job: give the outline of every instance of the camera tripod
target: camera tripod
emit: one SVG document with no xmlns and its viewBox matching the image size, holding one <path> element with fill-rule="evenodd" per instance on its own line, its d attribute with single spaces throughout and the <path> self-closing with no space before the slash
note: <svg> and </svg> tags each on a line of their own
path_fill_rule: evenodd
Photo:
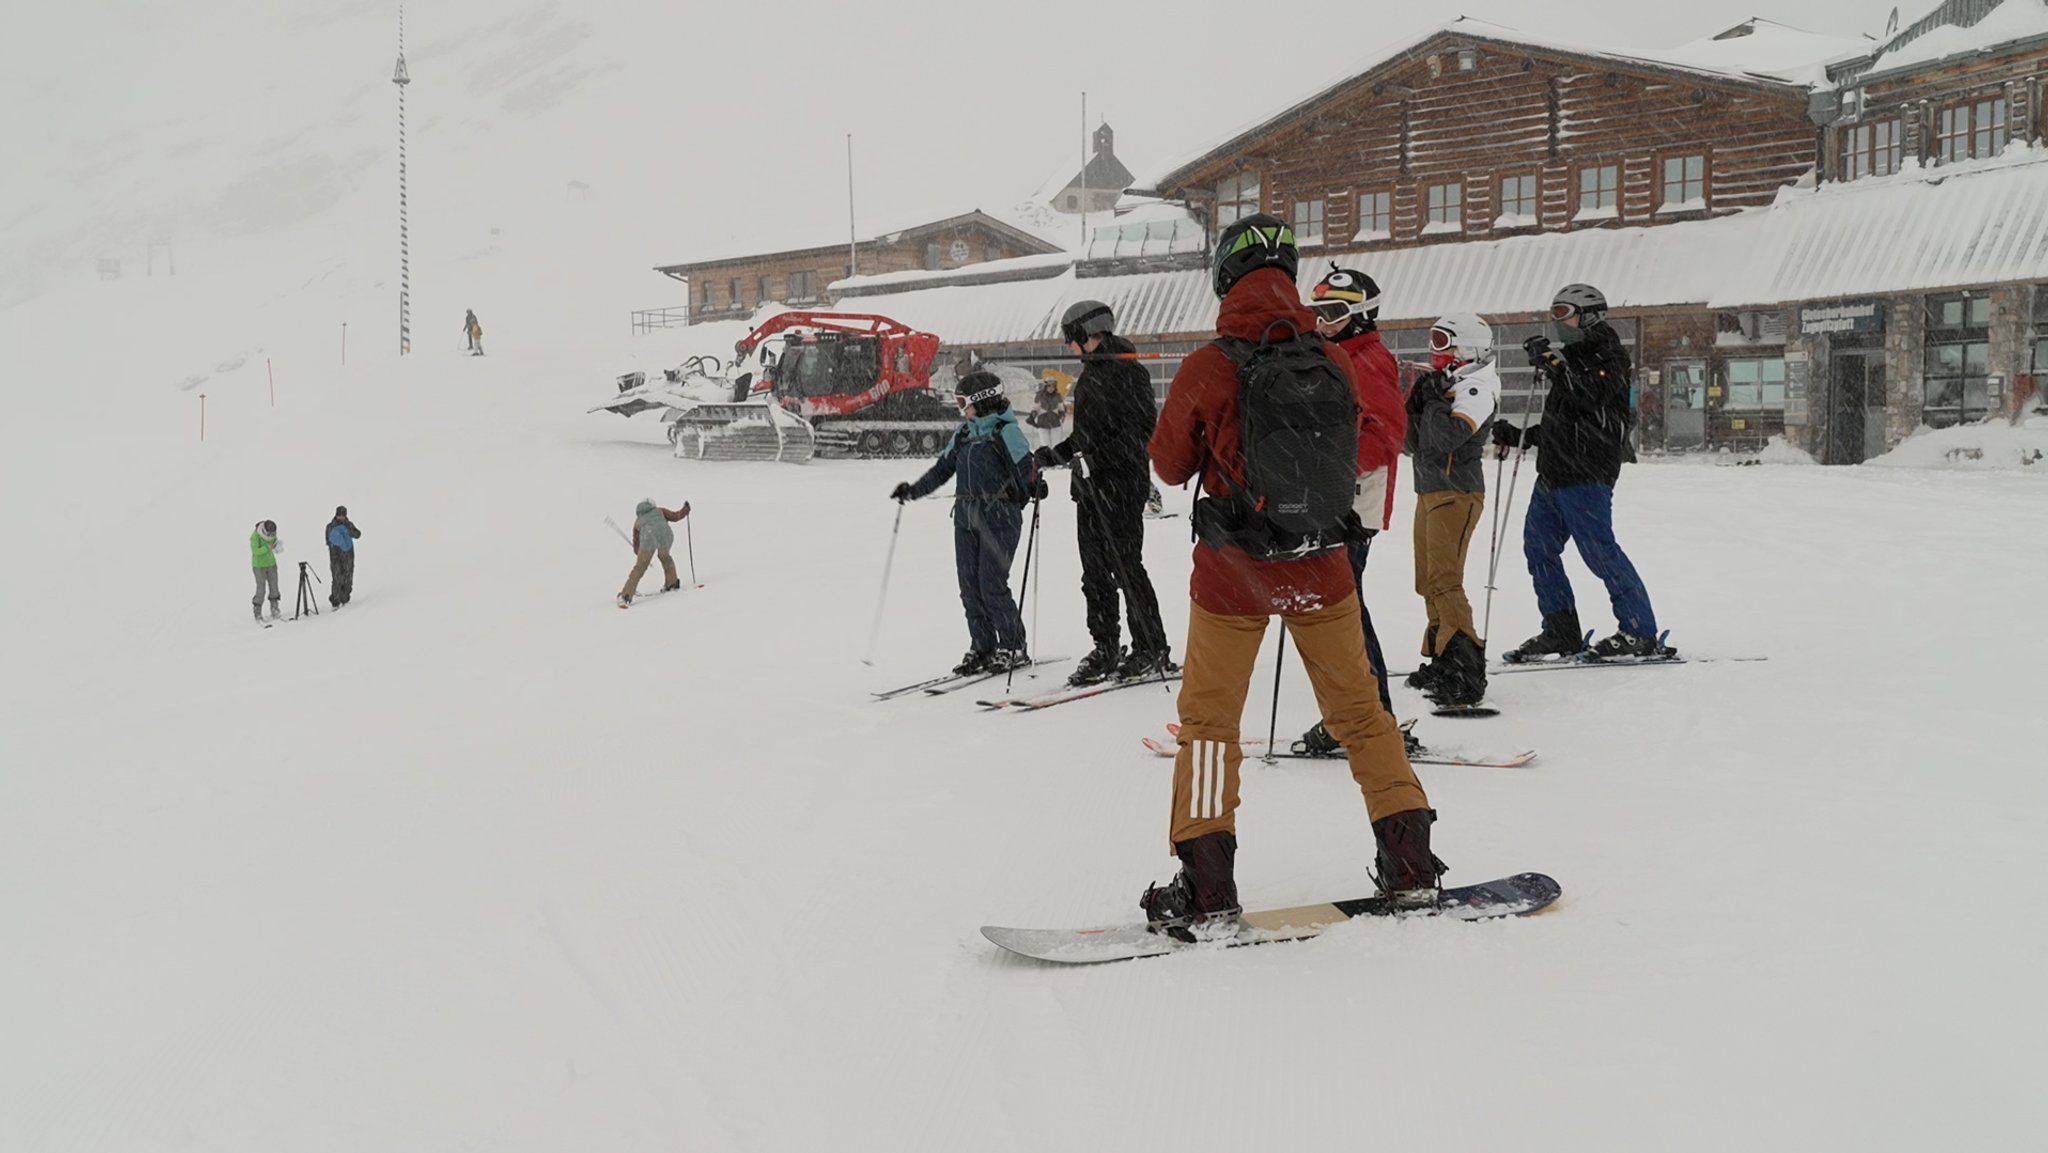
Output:
<svg viewBox="0 0 2048 1153">
<path fill-rule="evenodd" d="M 301 560 L 298 564 L 299 575 L 294 613 L 291 619 L 297 620 L 306 615 L 318 615 L 317 602 L 318 598 L 313 591 L 312 584 L 321 580 L 311 570 L 307 561 Z"/>
</svg>

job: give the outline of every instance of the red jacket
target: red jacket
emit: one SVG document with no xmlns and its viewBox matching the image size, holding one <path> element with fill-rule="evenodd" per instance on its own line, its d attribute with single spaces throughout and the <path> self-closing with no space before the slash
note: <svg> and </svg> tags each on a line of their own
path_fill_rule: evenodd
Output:
<svg viewBox="0 0 2048 1153">
<path fill-rule="evenodd" d="M 1207 465 L 1204 488 L 1209 496 L 1228 497 L 1232 490 L 1216 473 L 1221 470 L 1243 486 L 1237 369 L 1227 354 L 1212 344 L 1190 353 L 1174 377 L 1148 447 L 1158 477 L 1170 484 L 1182 484 Z M 1354 594 L 1352 574 L 1343 548 L 1300 560 L 1260 561 L 1233 547 L 1218 548 L 1197 542 L 1190 586 L 1191 600 L 1210 613 L 1239 616 L 1295 615 L 1337 604 Z M 1261 268 L 1242 277 L 1223 300 L 1217 326 L 1219 335 L 1259 340 L 1273 321 L 1287 321 L 1300 333 L 1314 332 L 1314 316 L 1301 304 L 1294 281 L 1276 268 Z M 1357 374 L 1350 357 L 1331 358 L 1357 388 Z"/>
<path fill-rule="evenodd" d="M 1375 329 L 1337 342 L 1352 358 L 1357 383 L 1361 423 L 1359 438 L 1359 472 L 1363 478 L 1385 469 L 1383 506 L 1377 523 L 1360 512 L 1367 528 L 1390 529 L 1399 461 L 1405 441 L 1407 418 L 1398 365 Z"/>
</svg>

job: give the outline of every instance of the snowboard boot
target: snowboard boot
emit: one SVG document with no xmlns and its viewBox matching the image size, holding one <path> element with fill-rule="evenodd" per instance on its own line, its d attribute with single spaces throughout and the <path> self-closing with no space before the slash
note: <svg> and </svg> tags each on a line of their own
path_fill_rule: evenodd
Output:
<svg viewBox="0 0 2048 1153">
<path fill-rule="evenodd" d="M 1329 734 L 1323 722 L 1319 721 L 1290 745 L 1290 752 L 1298 756 L 1331 757 L 1342 757 L 1346 752 L 1342 745 Z"/>
<path fill-rule="evenodd" d="M 1123 654 L 1121 648 L 1112 644 L 1107 646 L 1099 644 L 1082 659 L 1068 679 L 1069 686 L 1079 687 L 1099 683 L 1115 675 Z"/>
<path fill-rule="evenodd" d="M 1436 664 L 1437 674 L 1428 694 L 1438 706 L 1471 706 L 1480 703 L 1486 691 L 1486 660 L 1483 647 L 1467 634 L 1460 632 L 1451 637 Z"/>
<path fill-rule="evenodd" d="M 1419 666 L 1406 677 L 1404 683 L 1411 688 L 1427 692 L 1434 683 L 1439 671 L 1431 661 L 1425 659 Z M 1437 627 L 1432 625 L 1426 628 L 1423 642 L 1422 653 L 1426 657 L 1436 653 Z"/>
<path fill-rule="evenodd" d="M 1241 910 L 1234 880 L 1235 833 L 1217 832 L 1174 843 L 1181 867 L 1174 879 L 1164 886 L 1148 886 L 1139 903 L 1152 932 L 1163 933 L 1183 941 L 1227 939 L 1237 932 Z"/>
<path fill-rule="evenodd" d="M 970 676 L 986 671 L 992 654 L 970 650 L 952 670 L 953 676 Z"/>
<path fill-rule="evenodd" d="M 1440 900 L 1439 879 L 1445 870 L 1444 863 L 1430 851 L 1430 826 L 1437 817 L 1433 809 L 1414 809 L 1391 815 L 1373 823 L 1377 851 L 1374 881 L 1380 894 L 1398 907 L 1419 908 L 1435 906 Z"/>
<path fill-rule="evenodd" d="M 1404 755 L 1411 759 L 1427 753 L 1427 748 L 1412 734 L 1412 729 L 1416 722 L 1416 718 L 1400 725 L 1400 730 L 1404 745 Z"/>
<path fill-rule="evenodd" d="M 1547 615 L 1544 619 L 1542 631 L 1503 655 L 1502 659 L 1508 663 L 1527 663 L 1537 661 L 1547 656 L 1574 656 L 1585 650 L 1584 633 L 1581 629 L 1575 608 Z"/>
<path fill-rule="evenodd" d="M 1619 657 L 1642 658 L 1676 657 L 1676 650 L 1660 644 L 1656 637 L 1640 637 L 1618 630 L 1615 634 L 1596 643 L 1587 651 L 1591 657 L 1602 659 Z"/>
<path fill-rule="evenodd" d="M 1121 680 L 1135 680 L 1151 678 L 1163 678 L 1179 670 L 1179 666 L 1173 663 L 1167 650 L 1142 650 L 1133 648 L 1116 667 L 1116 677 Z"/>
</svg>

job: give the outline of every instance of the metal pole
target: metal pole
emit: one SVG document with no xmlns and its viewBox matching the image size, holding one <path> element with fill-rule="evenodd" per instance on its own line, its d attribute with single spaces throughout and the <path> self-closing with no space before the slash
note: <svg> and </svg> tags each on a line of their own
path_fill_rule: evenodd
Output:
<svg viewBox="0 0 2048 1153">
<path fill-rule="evenodd" d="M 270 400 L 271 406 L 274 407 L 275 403 L 274 370 L 270 359 L 266 357 L 266 370 L 269 382 Z"/>
<path fill-rule="evenodd" d="M 867 654 L 863 659 L 864 664 L 872 666 L 878 642 L 884 607 L 905 502 L 899 501 L 886 558 L 884 571 L 869 641 Z"/>
<path fill-rule="evenodd" d="M 1496 507 L 1496 516 L 1481 634 L 1482 644 L 1490 633 L 1490 615 L 1492 595 L 1495 590 L 1500 553 L 1505 541 L 1506 532 L 1511 528 L 1511 517 L 1506 516 L 1503 507 L 1511 509 L 1521 461 L 1527 447 L 1526 434 L 1537 378 L 1541 376 L 1540 372 L 1532 375 L 1530 390 L 1525 393 L 1520 432 L 1508 486 L 1502 501 Z M 1496 484 L 1498 489 L 1499 466 L 1497 457 Z"/>
<path fill-rule="evenodd" d="M 1086 105 L 1086 94 L 1084 89 L 1081 94 L 1081 122 L 1082 134 L 1081 139 L 1082 165 L 1080 178 L 1081 194 L 1080 198 L 1081 218 L 1081 252 L 1085 257 L 1088 239 L 1087 220 L 1089 203 L 1088 174 L 1087 170 L 1090 160 Z"/>
<path fill-rule="evenodd" d="M 686 516 L 684 521 L 686 528 L 686 545 L 688 553 L 692 585 L 699 587 L 694 561 L 694 552 L 693 531 L 691 518 Z"/>
<path fill-rule="evenodd" d="M 199 394 L 200 404 L 200 440 L 204 442 L 205 416 L 205 403 L 206 394 Z"/>
<path fill-rule="evenodd" d="M 855 212 L 852 137 L 850 132 L 846 136 L 848 192 L 849 230 L 849 277 L 857 275 L 857 229 Z"/>
<path fill-rule="evenodd" d="M 346 361 L 346 338 L 347 322 L 343 321 L 341 327 L 341 362 L 345 367 Z"/>
<path fill-rule="evenodd" d="M 1039 502 L 1035 495 L 1032 501 L 1033 514 L 1026 542 L 1026 557 L 1025 568 L 1020 587 L 1029 587 L 1032 579 L 1032 563 L 1037 541 L 1039 524 Z M 1014 666 L 1008 670 L 1005 681 L 1005 692 L 1009 691 L 1014 679 L 1016 668 Z M 1025 650 L 1028 656 L 1031 649 L 1028 630 Z M 1034 625 L 1036 616 L 1034 607 Z"/>
<path fill-rule="evenodd" d="M 401 5 L 398 17 L 398 57 L 392 81 L 398 90 L 398 130 L 399 230 L 401 269 L 401 286 L 399 304 L 399 353 L 406 356 L 410 350 L 409 300 L 409 255 L 405 126 L 405 93 L 409 78 L 403 51 L 403 10 Z"/>
<path fill-rule="evenodd" d="M 1283 619 L 1279 629 L 1279 641 L 1276 652 L 1275 675 L 1271 716 L 1269 720 L 1269 731 L 1264 761 L 1269 764 L 1277 763 L 1275 742 L 1277 738 L 1277 714 L 1287 632 Z"/>
</svg>

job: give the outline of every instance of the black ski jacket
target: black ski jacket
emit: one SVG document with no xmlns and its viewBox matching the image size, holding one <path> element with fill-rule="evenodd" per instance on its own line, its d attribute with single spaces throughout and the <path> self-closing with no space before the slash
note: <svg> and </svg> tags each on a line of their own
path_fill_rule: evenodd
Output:
<svg viewBox="0 0 2048 1153">
<path fill-rule="evenodd" d="M 1067 439 L 1051 448 L 1056 463 L 1066 464 L 1080 454 L 1085 465 L 1075 467 L 1070 489 L 1073 500 L 1094 499 L 1115 502 L 1143 502 L 1151 489 L 1148 444 L 1158 418 L 1150 375 L 1137 361 L 1115 358 L 1135 351 L 1135 347 L 1118 335 L 1106 334 L 1095 352 L 1084 358 L 1082 373 L 1073 386 L 1073 431 Z"/>
<path fill-rule="evenodd" d="M 1603 321 L 1584 328 L 1585 340 L 1555 348 L 1560 363 L 1539 357 L 1534 368 L 1549 386 L 1539 422 L 1517 433 L 1511 426 L 1496 425 L 1496 442 L 1539 449 L 1536 465 L 1539 483 L 1551 488 L 1590 484 L 1615 485 L 1622 463 L 1636 460 L 1629 438 L 1633 422 L 1630 410 L 1632 369 L 1626 349 L 1612 326 Z"/>
</svg>

